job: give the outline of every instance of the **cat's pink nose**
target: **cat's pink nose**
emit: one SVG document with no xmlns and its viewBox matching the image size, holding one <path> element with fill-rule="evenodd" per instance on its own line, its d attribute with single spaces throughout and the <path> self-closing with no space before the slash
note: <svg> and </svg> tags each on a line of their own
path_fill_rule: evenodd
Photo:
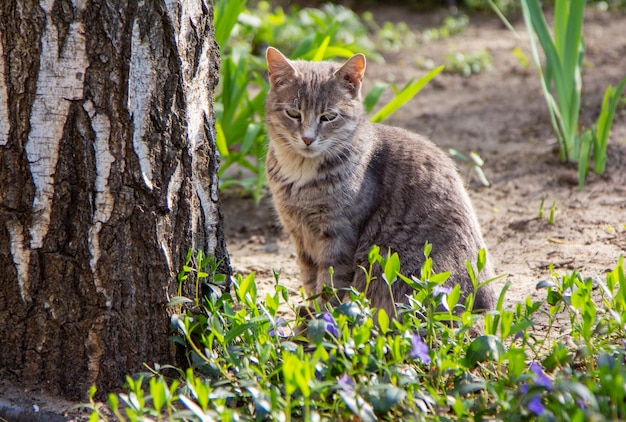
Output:
<svg viewBox="0 0 626 422">
<path fill-rule="evenodd" d="M 313 143 L 315 139 L 311 137 L 302 137 L 303 142 L 308 146 L 309 146 Z"/>
</svg>

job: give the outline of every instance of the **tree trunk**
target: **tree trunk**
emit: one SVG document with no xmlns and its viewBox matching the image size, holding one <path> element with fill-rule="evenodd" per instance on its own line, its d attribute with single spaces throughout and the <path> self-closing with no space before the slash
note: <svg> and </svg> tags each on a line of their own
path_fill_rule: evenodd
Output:
<svg viewBox="0 0 626 422">
<path fill-rule="evenodd" d="M 0 375 L 74 399 L 83 399 L 92 384 L 107 392 L 122 385 L 125 375 L 141 370 L 143 364 L 172 363 L 166 300 L 176 290 L 176 275 L 189 247 L 200 248 L 222 260 L 221 271 L 229 273 L 218 192 L 212 99 L 218 75 L 219 59 L 212 26 L 213 6 L 210 0 L 2 0 L 0 6 Z"/>
</svg>

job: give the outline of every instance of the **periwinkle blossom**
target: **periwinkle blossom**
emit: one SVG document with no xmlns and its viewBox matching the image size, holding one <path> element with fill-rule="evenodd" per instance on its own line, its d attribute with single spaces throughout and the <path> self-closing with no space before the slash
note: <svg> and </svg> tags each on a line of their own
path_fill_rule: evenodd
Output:
<svg viewBox="0 0 626 422">
<path fill-rule="evenodd" d="M 534 385 L 540 386 L 544 388 L 548 391 L 552 391 L 553 387 L 552 382 L 549 377 L 545 375 L 540 365 L 534 362 L 530 363 L 530 370 L 535 374 Z"/>
<path fill-rule="evenodd" d="M 337 323 L 331 313 L 326 312 L 322 316 L 322 320 L 326 323 L 325 328 L 327 332 L 335 337 L 338 337 L 338 327 Z"/>
<path fill-rule="evenodd" d="M 544 373 L 542 367 L 533 361 L 529 366 L 530 371 L 535 375 L 530 382 L 530 386 L 538 386 L 548 391 L 552 391 L 554 387 L 550 378 Z M 542 404 L 540 395 L 533 395 L 528 402 L 527 407 L 529 411 L 539 416 L 545 412 L 545 406 Z M 529 391 L 529 384 L 523 382 L 518 389 L 525 397 Z"/>
<path fill-rule="evenodd" d="M 411 339 L 412 345 L 412 349 L 409 353 L 409 357 L 414 358 L 419 358 L 423 363 L 427 365 L 431 363 L 431 359 L 428 353 L 429 351 L 428 346 L 426 345 L 418 334 L 414 334 Z"/>
<path fill-rule="evenodd" d="M 354 391 L 355 384 L 351 377 L 346 374 L 345 374 L 340 377 L 338 381 L 338 385 L 341 389 L 345 391 L 350 392 Z"/>
<path fill-rule="evenodd" d="M 528 392 L 528 384 L 526 383 L 522 383 L 519 388 L 519 391 L 524 395 L 526 395 Z"/>
<path fill-rule="evenodd" d="M 269 330 L 268 335 L 271 337 L 277 336 L 282 337 L 286 337 L 286 335 L 284 331 L 281 327 L 286 325 L 287 324 L 284 318 L 280 317 L 279 318 L 275 320 L 274 326 Z"/>
<path fill-rule="evenodd" d="M 539 416 L 543 414 L 545 411 L 545 407 L 541 402 L 541 398 L 538 396 L 534 396 L 529 402 L 527 406 L 529 411 Z"/>
<path fill-rule="evenodd" d="M 566 287 L 563 292 L 563 296 L 567 298 L 571 298 L 572 294 L 572 289 L 570 287 Z"/>
<path fill-rule="evenodd" d="M 433 295 L 436 297 L 442 294 L 446 294 L 447 295 L 451 293 L 452 289 L 451 287 L 447 287 L 440 285 L 438 285 L 433 288 Z"/>
</svg>

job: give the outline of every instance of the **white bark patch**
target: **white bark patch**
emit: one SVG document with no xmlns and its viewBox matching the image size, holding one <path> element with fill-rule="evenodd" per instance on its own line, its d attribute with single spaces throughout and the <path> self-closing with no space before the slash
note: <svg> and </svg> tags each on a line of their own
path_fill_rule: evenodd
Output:
<svg viewBox="0 0 626 422">
<path fill-rule="evenodd" d="M 206 229 L 215 233 L 217 222 L 216 216 L 217 212 L 215 203 L 211 199 L 211 194 L 205 190 L 207 169 L 200 165 L 197 156 L 198 149 L 206 142 L 205 122 L 209 115 L 208 104 L 210 104 L 210 98 L 206 81 L 209 77 L 208 72 L 210 65 L 208 61 L 208 55 L 200 53 L 201 60 L 198 67 L 198 73 L 185 83 L 187 103 L 188 131 L 189 150 L 192 158 L 192 180 L 199 198 L 204 217 L 204 224 Z M 208 236 L 206 248 L 210 251 L 214 251 L 217 245 L 216 236 Z M 208 51 L 210 45 L 207 39 L 203 45 L 203 51 Z M 181 42 L 186 37 L 181 37 Z"/>
<path fill-rule="evenodd" d="M 112 164 L 115 160 L 109 149 L 110 131 L 110 119 L 105 115 L 96 113 L 92 101 L 86 101 L 83 107 L 91 119 L 92 128 L 95 133 L 95 142 L 94 147 L 96 171 L 95 190 L 96 195 L 95 200 L 95 210 L 89 232 L 88 242 L 91 258 L 89 263 L 93 274 L 95 287 L 97 292 L 103 294 L 107 298 L 106 303 L 107 308 L 111 306 L 111 302 L 106 291 L 101 282 L 97 271 L 97 267 L 101 252 L 99 238 L 99 234 L 103 224 L 109 220 L 114 206 L 114 199 L 110 191 L 108 183 Z"/>
<path fill-rule="evenodd" d="M 22 225 L 17 220 L 8 218 L 6 222 L 6 226 L 8 230 L 10 238 L 10 247 L 17 274 L 17 280 L 21 298 L 23 302 L 31 302 L 31 297 L 29 291 L 29 282 L 28 273 L 30 258 L 30 252 L 25 244 Z"/>
<path fill-rule="evenodd" d="M 188 133 L 192 161 L 192 177 L 193 183 L 196 187 L 196 192 L 200 200 L 200 204 L 203 211 L 205 229 L 210 233 L 206 240 L 206 247 L 212 253 L 217 246 L 217 238 L 216 234 L 218 221 L 216 216 L 218 215 L 216 204 L 213 200 L 212 192 L 207 192 L 205 186 L 209 185 L 207 178 L 207 169 L 199 165 L 197 157 L 197 151 L 206 140 L 205 121 L 209 120 L 210 113 L 208 107 L 211 98 L 206 82 L 209 77 L 208 71 L 210 67 L 208 51 L 211 47 L 209 40 L 205 38 L 200 55 L 201 59 L 196 73 L 188 84 L 187 99 Z"/>
<path fill-rule="evenodd" d="M 149 147 L 144 138 L 149 122 L 150 103 L 156 84 L 156 73 L 148 42 L 141 40 L 139 25 L 135 19 L 133 27 L 129 76 L 129 88 L 128 107 L 131 113 L 134 127 L 133 140 L 133 148 L 138 157 L 143 178 L 148 189 L 153 190 L 153 173 Z"/>
<path fill-rule="evenodd" d="M 173 211 L 176 203 L 178 202 L 179 192 L 183 182 L 181 165 L 179 161 L 177 166 L 168 183 L 167 198 L 167 206 L 169 211 Z"/>
<path fill-rule="evenodd" d="M 10 127 L 8 112 L 8 96 L 6 82 L 6 76 L 4 72 L 5 68 L 4 54 L 3 49 L 3 45 L 0 41 L 0 146 L 7 145 Z"/>
<path fill-rule="evenodd" d="M 41 248 L 49 227 L 54 187 L 54 175 L 57 163 L 60 144 L 71 101 L 81 99 L 83 95 L 84 74 L 87 66 L 86 47 L 83 24 L 78 21 L 70 24 L 65 46 L 59 46 L 57 30 L 48 14 L 46 20 L 46 24 L 41 41 L 40 69 L 37 82 L 36 94 L 32 109 L 30 121 L 31 130 L 25 148 L 35 189 L 35 196 L 33 202 L 33 222 L 30 232 L 32 249 Z M 41 3 L 45 11 L 49 12 L 53 1 L 47 0 Z"/>
<path fill-rule="evenodd" d="M 167 237 L 167 233 L 169 233 L 171 228 L 169 222 L 169 217 L 159 216 L 157 219 L 156 228 L 156 232 L 157 238 L 162 250 L 168 266 L 168 269 L 171 273 L 173 268 L 172 260 L 171 251 L 168 245 Z"/>
<path fill-rule="evenodd" d="M 201 58 L 198 66 L 194 68 L 194 58 L 192 53 L 196 51 L 196 45 L 189 45 L 188 41 L 196 38 L 196 28 L 201 24 L 202 14 L 202 0 L 173 2 L 168 0 L 166 4 L 170 18 L 175 22 L 174 27 L 180 31 L 175 36 L 178 41 L 177 46 L 181 62 L 186 109 L 185 112 L 188 124 L 187 133 L 189 151 L 192 161 L 192 184 L 200 203 L 201 213 L 193 208 L 191 222 L 193 236 L 192 243 L 194 248 L 204 248 L 208 253 L 212 253 L 217 246 L 216 231 L 218 222 L 216 204 L 213 199 L 217 196 L 216 190 L 207 191 L 207 187 L 213 182 L 210 173 L 206 167 L 208 163 L 205 157 L 201 157 L 199 152 L 207 140 L 205 128 L 205 122 L 211 120 L 209 106 L 211 99 L 207 83 L 210 78 L 210 66 L 208 53 L 212 47 L 207 36 L 203 41 L 202 50 L 197 56 Z M 198 224 L 201 220 L 201 215 L 204 215 L 204 231 L 207 235 L 202 238 L 207 243 L 200 246 L 194 236 L 198 233 Z"/>
</svg>

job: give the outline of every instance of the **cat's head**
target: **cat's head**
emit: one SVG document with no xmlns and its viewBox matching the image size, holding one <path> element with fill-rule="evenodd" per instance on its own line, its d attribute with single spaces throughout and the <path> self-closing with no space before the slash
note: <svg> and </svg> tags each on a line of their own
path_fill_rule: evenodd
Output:
<svg viewBox="0 0 626 422">
<path fill-rule="evenodd" d="M 266 118 L 268 130 L 272 141 L 306 158 L 311 158 L 335 154 L 341 149 L 345 149 L 345 143 L 351 139 L 364 113 L 360 93 L 366 63 L 364 55 L 358 54 L 349 59 L 342 65 L 330 62 L 289 61 L 278 50 L 269 47 L 266 55 L 269 73 L 270 87 L 266 102 Z"/>
</svg>

